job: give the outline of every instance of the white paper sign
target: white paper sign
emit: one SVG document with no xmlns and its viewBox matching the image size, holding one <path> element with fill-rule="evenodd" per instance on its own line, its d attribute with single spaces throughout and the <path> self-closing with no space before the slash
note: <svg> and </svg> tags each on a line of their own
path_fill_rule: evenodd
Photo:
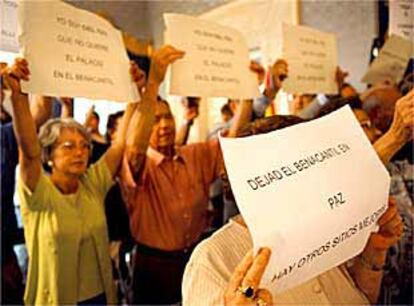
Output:
<svg viewBox="0 0 414 306">
<path fill-rule="evenodd" d="M 413 43 L 408 40 L 396 35 L 391 35 L 382 48 L 377 58 L 371 64 L 367 72 L 363 77 L 361 81 L 372 85 L 385 81 L 389 81 L 393 83 L 398 83 L 402 78 L 407 67 L 410 57 L 413 52 Z"/>
<path fill-rule="evenodd" d="M 169 85 L 169 93 L 175 95 L 209 97 L 223 97 L 243 99 L 253 98 L 259 95 L 257 80 L 256 76 L 249 69 L 248 49 L 243 37 L 238 31 L 196 17 L 174 14 L 164 14 L 167 29 L 165 38 L 167 43 L 186 52 L 185 57 L 172 64 Z"/>
<path fill-rule="evenodd" d="M 282 22 L 293 24 L 298 24 L 299 20 L 299 2 L 295 0 L 291 1 L 281 0 L 263 0 L 259 1 L 243 0 L 235 0 L 210 10 L 200 15 L 201 18 L 219 23 L 219 24 L 233 28 L 239 31 L 246 39 L 249 48 L 250 54 L 256 56 L 258 52 L 263 65 L 272 65 L 277 58 L 281 58 L 282 52 L 281 48 L 282 44 L 281 31 Z"/>
<path fill-rule="evenodd" d="M 403 37 L 411 41 L 414 41 L 414 2 L 411 0 L 389 0 L 389 30 L 390 34 L 395 34 Z"/>
<path fill-rule="evenodd" d="M 387 172 L 348 106 L 322 118 L 265 134 L 236 139 L 222 138 L 220 140 L 227 171 L 236 201 L 252 235 L 255 248 L 266 246 L 271 247 L 272 255 L 263 279 L 263 285 L 277 293 L 298 285 L 350 259 L 363 250 L 370 234 L 376 227 L 376 222 L 387 206 L 390 179 Z"/>
<path fill-rule="evenodd" d="M 129 72 L 129 62 L 123 42 L 121 33 L 110 25 L 106 20 L 90 12 L 79 9 L 60 1 L 25 1 L 20 3 L 19 10 L 19 20 L 22 32 L 19 38 L 24 57 L 28 60 L 31 73 L 31 78 L 29 82 L 23 82 L 22 87 L 23 91 L 33 93 L 52 96 L 83 97 L 93 99 L 102 99 L 123 102 L 137 101 L 139 98 L 137 90 L 131 79 Z"/>
<path fill-rule="evenodd" d="M 282 28 L 283 36 L 283 58 L 288 62 L 289 68 L 289 76 L 283 84 L 283 88 L 290 93 L 296 93 L 315 94 L 319 93 L 336 94 L 338 90 L 335 80 L 335 75 L 337 64 L 337 45 L 335 35 L 319 31 L 308 27 L 283 24 Z"/>
<path fill-rule="evenodd" d="M 17 14 L 18 4 L 17 0 L 0 0 L 0 50 L 17 53 L 19 52 L 19 48 L 17 36 L 18 34 L 18 29 Z"/>
</svg>

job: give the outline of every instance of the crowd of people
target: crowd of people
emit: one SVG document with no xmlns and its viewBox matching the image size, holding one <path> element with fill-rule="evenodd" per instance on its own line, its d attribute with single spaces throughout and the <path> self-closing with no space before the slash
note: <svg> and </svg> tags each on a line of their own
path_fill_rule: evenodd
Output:
<svg viewBox="0 0 414 306">
<path fill-rule="evenodd" d="M 57 97 L 61 104 L 61 117 L 51 118 L 52 98 L 25 94 L 20 85 L 31 78 L 29 62 L 22 58 L 16 59 L 13 65 L 1 64 L 2 218 L 2 304 L 70 305 L 139 304 L 227 305 L 316 304 L 413 304 L 412 266 L 413 258 L 413 181 L 414 89 L 399 88 L 397 84 L 373 84 L 367 91 L 360 93 L 345 81 L 346 74 L 337 69 L 338 95 L 324 97 L 324 104 L 317 95 L 298 95 L 293 99 L 293 115 L 265 117 L 265 111 L 289 76 L 288 63 L 278 59 L 267 72 L 259 63 L 251 62 L 250 69 L 256 73 L 259 87 L 268 72 L 271 80 L 259 98 L 240 101 L 231 99 L 221 108 L 222 122 L 216 125 L 204 142 L 187 144 L 189 131 L 199 112 L 200 98 L 184 97 L 185 122 L 178 130 L 168 102 L 158 95 L 169 64 L 186 56 L 184 52 L 171 46 L 164 46 L 153 53 L 148 77 L 136 64 L 131 63 L 130 74 L 141 95 L 141 101 L 128 103 L 124 111 L 109 115 L 106 135 L 100 135 L 98 128 L 100 117 L 93 108 L 87 113 L 85 122 L 79 123 L 72 118 L 73 99 Z M 261 279 L 271 255 L 270 249 L 264 247 L 255 256 L 251 251 L 253 244 L 251 234 L 237 208 L 227 177 L 217 136 L 219 132 L 226 137 L 245 137 L 287 127 L 324 116 L 346 105 L 350 105 L 358 121 L 379 157 L 389 171 L 392 179 L 388 208 L 378 221 L 379 230 L 371 235 L 362 253 L 351 260 L 281 294 L 275 294 L 260 286 Z M 12 245 L 20 240 L 25 242 L 29 259 L 27 275 L 21 274 Z M 24 238 L 19 236 L 14 210 L 13 196 L 16 180 L 24 228 Z M 5 91 L 11 92 L 12 116 L 3 107 Z M 15 179 L 14 174 L 17 163 L 20 167 Z"/>
</svg>

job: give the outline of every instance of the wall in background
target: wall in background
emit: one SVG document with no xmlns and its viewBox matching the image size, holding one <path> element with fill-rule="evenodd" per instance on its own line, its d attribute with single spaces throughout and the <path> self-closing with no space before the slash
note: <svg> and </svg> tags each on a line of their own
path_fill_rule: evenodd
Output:
<svg viewBox="0 0 414 306">
<path fill-rule="evenodd" d="M 301 2 L 301 24 L 316 28 L 320 30 L 335 33 L 338 39 L 338 60 L 339 64 L 342 68 L 350 73 L 349 82 L 360 90 L 365 89 L 365 84 L 359 83 L 369 64 L 369 54 L 373 39 L 377 36 L 378 30 L 378 10 L 376 1 L 338 1 L 316 0 L 306 0 Z"/>
<path fill-rule="evenodd" d="M 368 66 L 369 56 L 372 40 L 377 36 L 378 28 L 378 2 L 373 0 L 367 1 L 349 0 L 345 1 L 327 0 L 301 0 L 300 5 L 300 20 L 301 24 L 325 31 L 336 33 L 338 40 L 338 59 L 340 67 L 350 73 L 348 81 L 358 89 L 362 91 L 366 87 L 360 81 Z M 82 8 L 97 12 L 105 11 L 121 29 L 141 39 L 151 39 L 156 48 L 163 44 L 164 23 L 162 14 L 170 12 L 194 15 L 198 15 L 223 4 L 230 2 L 230 0 L 215 0 L 203 1 L 197 0 L 143 1 L 106 1 L 71 0 L 68 1 Z M 205 123 L 211 126 L 214 122 L 200 118 L 203 122 L 194 126 L 190 139 L 201 139 L 206 130 Z M 179 124 L 182 117 L 182 109 L 178 99 L 171 99 L 172 108 Z M 217 105 L 212 113 L 216 113 L 220 105 Z M 254 2 L 263 0 L 250 0 Z"/>
</svg>

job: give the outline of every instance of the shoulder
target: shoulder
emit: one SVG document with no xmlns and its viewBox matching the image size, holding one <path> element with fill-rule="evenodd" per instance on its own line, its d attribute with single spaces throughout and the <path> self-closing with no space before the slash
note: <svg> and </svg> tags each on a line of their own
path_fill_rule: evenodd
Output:
<svg viewBox="0 0 414 306">
<path fill-rule="evenodd" d="M 202 265 L 207 268 L 218 272 L 225 278 L 229 277 L 236 266 L 252 246 L 252 243 L 250 235 L 247 229 L 234 222 L 230 222 L 220 229 L 209 238 L 202 241 L 194 250 L 189 262 L 189 265 Z"/>
<path fill-rule="evenodd" d="M 186 267 L 182 283 L 183 305 L 196 305 L 198 306 L 222 304 L 222 300 L 224 291 L 236 266 L 248 250 L 251 243 L 248 238 L 246 243 L 244 235 L 239 235 L 239 225 L 231 222 L 219 230 L 209 238 L 200 243 L 194 251 Z M 239 249 L 234 247 L 239 245 Z"/>
<path fill-rule="evenodd" d="M 185 156 L 188 155 L 197 154 L 195 155 L 204 154 L 210 154 L 214 153 L 219 150 L 219 143 L 218 139 L 212 139 L 204 142 L 194 143 L 183 146 L 179 148 L 179 153 Z"/>
</svg>

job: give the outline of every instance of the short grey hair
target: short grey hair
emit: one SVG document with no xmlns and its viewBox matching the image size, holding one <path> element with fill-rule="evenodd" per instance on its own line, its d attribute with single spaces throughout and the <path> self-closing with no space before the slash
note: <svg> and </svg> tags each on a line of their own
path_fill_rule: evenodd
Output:
<svg viewBox="0 0 414 306">
<path fill-rule="evenodd" d="M 42 125 L 39 131 L 39 140 L 42 151 L 42 159 L 43 163 L 47 163 L 50 160 L 53 147 L 61 133 L 63 129 L 68 129 L 75 130 L 81 134 L 87 141 L 90 147 L 90 151 L 92 148 L 92 140 L 90 135 L 88 131 L 78 122 L 71 118 L 56 118 L 52 119 L 49 119 L 46 123 Z"/>
</svg>

